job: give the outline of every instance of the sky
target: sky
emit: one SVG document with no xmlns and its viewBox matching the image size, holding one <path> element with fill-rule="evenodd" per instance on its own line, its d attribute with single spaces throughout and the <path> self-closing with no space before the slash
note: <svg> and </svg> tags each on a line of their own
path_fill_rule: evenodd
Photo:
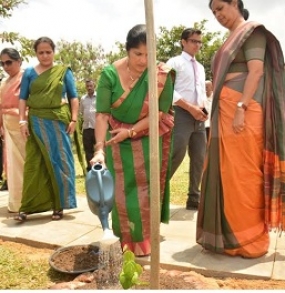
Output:
<svg viewBox="0 0 285 293">
<path fill-rule="evenodd" d="M 27 4 L 23 4 L 14 10 L 11 19 L 0 19 L 0 31 L 17 32 L 27 38 L 36 39 L 44 35 L 50 37 L 56 42 L 60 40 L 87 42 L 91 42 L 97 45 L 102 45 L 106 52 L 116 48 L 115 43 L 117 41 L 124 43 L 126 38 L 127 32 L 135 25 L 141 23 L 145 23 L 145 0 L 26 0 Z M 200 22 L 205 19 L 207 20 L 206 29 L 211 32 L 220 31 L 225 32 L 226 30 L 217 22 L 208 6 L 209 0 L 153 0 L 153 9 L 155 32 L 159 32 L 158 27 L 165 26 L 168 30 L 175 26 L 183 25 L 189 27 L 193 26 L 194 22 Z M 279 40 L 284 51 L 285 49 L 285 35 L 283 22 L 284 20 L 285 0 L 272 0 L 265 2 L 258 0 L 244 0 L 244 4 L 251 14 L 249 19 L 263 23 L 267 29 L 271 31 Z"/>
</svg>

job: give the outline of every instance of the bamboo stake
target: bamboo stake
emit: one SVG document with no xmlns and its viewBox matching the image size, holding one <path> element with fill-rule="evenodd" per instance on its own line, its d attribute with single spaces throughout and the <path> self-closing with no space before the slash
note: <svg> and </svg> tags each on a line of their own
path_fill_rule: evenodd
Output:
<svg viewBox="0 0 285 293">
<path fill-rule="evenodd" d="M 159 150 L 158 145 L 159 141 L 158 122 L 158 106 L 157 87 L 156 64 L 156 40 L 154 30 L 154 24 L 153 5 L 152 0 L 145 0 L 145 14 L 147 34 L 148 65 L 149 95 L 149 114 L 150 120 L 149 124 L 150 146 L 150 193 L 151 237 L 151 266 L 150 289 L 159 289 L 159 285 L 160 281 L 159 277 L 160 263 L 160 179 L 159 156 Z"/>
</svg>

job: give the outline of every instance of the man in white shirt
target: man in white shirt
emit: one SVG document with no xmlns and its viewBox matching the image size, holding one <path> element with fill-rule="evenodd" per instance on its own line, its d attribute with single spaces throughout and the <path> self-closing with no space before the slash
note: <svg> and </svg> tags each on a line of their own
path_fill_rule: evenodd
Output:
<svg viewBox="0 0 285 293">
<path fill-rule="evenodd" d="M 85 82 L 87 94 L 83 96 L 80 100 L 80 106 L 79 111 L 82 116 L 83 120 L 82 128 L 83 130 L 82 134 L 83 144 L 87 166 L 87 172 L 91 169 L 90 161 L 93 157 L 94 153 L 94 146 L 96 142 L 95 139 L 95 135 L 94 131 L 95 127 L 96 97 L 95 92 L 95 84 L 92 80 L 88 80 Z"/>
<path fill-rule="evenodd" d="M 186 204 L 186 209 L 197 209 L 200 201 L 200 186 L 202 178 L 202 174 L 206 148 L 206 139 L 205 122 L 208 116 L 203 112 L 204 102 L 206 98 L 205 89 L 205 71 L 203 65 L 196 60 L 195 56 L 199 51 L 202 45 L 202 31 L 195 29 L 189 28 L 182 31 L 181 40 L 182 51 L 181 55 L 172 58 L 166 63 L 176 71 L 176 77 L 175 82 L 173 103 L 175 111 L 174 130 L 174 135 L 171 176 L 174 174 L 184 159 L 187 149 L 190 160 L 189 173 L 189 177 L 188 198 Z"/>
</svg>

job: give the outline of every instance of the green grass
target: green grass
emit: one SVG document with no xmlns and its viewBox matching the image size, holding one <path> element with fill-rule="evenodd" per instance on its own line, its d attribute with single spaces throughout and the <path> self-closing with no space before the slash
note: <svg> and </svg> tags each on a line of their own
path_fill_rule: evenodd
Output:
<svg viewBox="0 0 285 293">
<path fill-rule="evenodd" d="M 185 205 L 187 198 L 188 189 L 189 173 L 189 157 L 186 155 L 182 163 L 179 167 L 176 172 L 173 176 L 170 183 L 170 191 L 171 189 L 170 201 L 172 204 L 185 206 Z"/>
<path fill-rule="evenodd" d="M 4 245 L 0 245 L 0 276 L 1 274 L 0 290 L 9 289 L 17 290 L 22 289 L 46 289 L 54 282 L 61 282 L 68 281 L 72 280 L 71 276 L 64 274 L 59 273 L 51 269 L 47 260 L 45 257 L 36 260 L 32 258 L 32 253 L 30 256 L 27 252 L 27 256 L 23 256 L 23 254 L 19 254 L 16 249 L 8 248 Z"/>
</svg>

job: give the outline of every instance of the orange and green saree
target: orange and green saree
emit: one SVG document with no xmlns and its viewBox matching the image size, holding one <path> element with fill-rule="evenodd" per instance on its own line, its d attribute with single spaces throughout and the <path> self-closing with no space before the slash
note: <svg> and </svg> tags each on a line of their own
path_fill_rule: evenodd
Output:
<svg viewBox="0 0 285 293">
<path fill-rule="evenodd" d="M 285 217 L 284 209 L 285 203 L 285 175 L 285 117 L 284 112 L 285 106 L 284 61 L 283 54 L 279 43 L 274 36 L 261 25 L 254 22 L 248 22 L 230 36 L 217 53 L 213 61 L 214 93 L 211 127 L 211 135 L 206 157 L 204 175 L 203 173 L 201 200 L 198 213 L 196 241 L 206 249 L 218 253 L 223 253 L 251 258 L 258 257 L 267 253 L 269 245 L 269 236 L 268 231 L 272 228 L 285 228 Z M 241 100 L 243 86 L 247 73 L 242 73 L 236 80 L 224 81 L 228 68 L 245 41 L 257 27 L 263 31 L 266 37 L 266 48 L 264 64 L 264 76 L 254 96 L 251 100 L 245 113 L 245 131 L 236 135 L 231 128 L 237 102 Z"/>
<path fill-rule="evenodd" d="M 148 131 L 143 131 L 131 139 L 127 139 L 115 145 L 106 147 L 106 161 L 108 168 L 113 175 L 115 188 L 115 197 L 114 206 L 112 210 L 112 226 L 114 234 L 119 237 L 123 248 L 126 246 L 137 255 L 147 255 L 151 253 L 150 240 L 150 201 L 149 197 L 150 173 L 150 167 L 149 138 Z M 136 122 L 148 115 L 148 74 L 146 70 L 132 89 L 128 93 L 123 90 L 115 67 L 111 64 L 103 70 L 98 84 L 97 95 L 97 112 L 106 113 L 110 113 L 109 125 L 110 130 L 119 127 L 126 127 L 130 129 Z M 169 219 L 169 174 L 173 123 L 168 123 L 168 118 L 173 116 L 172 108 L 173 86 L 172 71 L 161 64 L 157 68 L 158 83 L 159 109 L 163 114 L 165 119 L 161 120 L 159 125 L 160 135 L 159 143 L 160 159 L 161 221 L 167 223 Z M 110 135 L 108 132 L 106 140 L 110 140 Z"/>
</svg>

